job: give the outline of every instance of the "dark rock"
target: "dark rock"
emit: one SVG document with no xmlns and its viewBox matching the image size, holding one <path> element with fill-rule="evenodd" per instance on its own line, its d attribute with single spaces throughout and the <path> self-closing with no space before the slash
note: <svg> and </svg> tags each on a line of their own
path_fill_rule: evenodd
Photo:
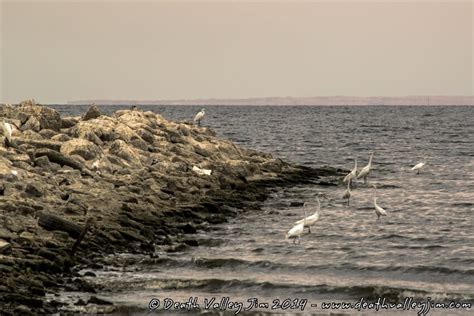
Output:
<svg viewBox="0 0 474 316">
<path fill-rule="evenodd" d="M 182 233 L 189 234 L 195 234 L 197 231 L 195 227 L 188 223 L 189 224 L 186 224 L 180 227 L 180 229 L 184 232 Z"/>
<path fill-rule="evenodd" d="M 43 190 L 41 189 L 41 185 L 34 183 L 29 183 L 26 185 L 25 192 L 26 194 L 36 197 L 41 197 L 43 194 Z"/>
<path fill-rule="evenodd" d="M 99 298 L 95 296 L 91 296 L 88 301 L 87 304 L 105 305 L 112 305 L 114 304 L 106 300 L 102 299 Z"/>
<path fill-rule="evenodd" d="M 84 301 L 85 300 L 80 299 L 78 301 L 74 303 L 74 305 L 79 306 L 84 306 L 88 304 Z"/>
<path fill-rule="evenodd" d="M 101 116 L 101 114 L 99 110 L 95 105 L 91 105 L 88 109 L 86 113 L 82 116 L 82 120 L 85 121 L 86 121 L 97 118 Z"/>
<path fill-rule="evenodd" d="M 198 241 L 195 239 L 186 239 L 182 241 L 187 245 L 191 246 L 192 247 L 198 247 L 199 245 Z"/>
<path fill-rule="evenodd" d="M 42 157 L 35 158 L 34 161 L 35 165 L 40 167 L 44 169 L 48 169 L 48 170 L 52 168 L 51 164 L 48 157 L 46 156 L 40 156 Z"/>
</svg>

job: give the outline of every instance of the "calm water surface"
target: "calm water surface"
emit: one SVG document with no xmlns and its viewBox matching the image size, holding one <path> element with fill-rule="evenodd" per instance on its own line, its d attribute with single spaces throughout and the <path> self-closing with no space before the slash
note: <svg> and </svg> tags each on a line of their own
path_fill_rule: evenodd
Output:
<svg viewBox="0 0 474 316">
<path fill-rule="evenodd" d="M 429 296 L 435 302 L 461 301 L 474 303 L 474 231 L 472 218 L 474 214 L 474 107 L 255 107 L 207 106 L 203 124 L 216 130 L 219 136 L 229 139 L 243 146 L 269 152 L 285 160 L 311 166 L 327 165 L 352 169 L 354 157 L 358 159 L 359 167 L 366 165 L 371 151 L 375 153 L 369 183 L 378 185 L 377 203 L 387 210 L 388 215 L 377 222 L 373 206 L 373 189 L 357 180 L 349 207 L 340 199 L 346 187 L 297 186 L 273 191 L 262 211 L 248 212 L 197 236 L 201 246 L 185 253 L 169 254 L 163 250 L 156 261 L 146 259 L 138 266 L 111 267 L 103 271 L 93 271 L 98 275 L 90 281 L 106 284 L 106 288 L 100 296 L 118 303 L 145 310 L 151 298 L 168 298 L 185 303 L 192 297 L 198 297 L 199 305 L 206 298 L 230 297 L 231 301 L 244 302 L 253 297 L 270 304 L 276 299 L 308 299 L 304 313 L 327 314 L 331 312 L 355 313 L 354 310 L 321 310 L 321 302 L 358 302 L 362 297 L 372 299 L 385 297 L 401 303 L 405 297 L 414 297 L 415 301 L 425 302 Z M 314 205 L 317 192 L 324 192 L 329 197 L 322 200 L 321 217 L 311 233 L 303 236 L 298 246 L 284 239 L 284 233 L 303 215 L 301 207 L 293 207 L 294 202 L 308 202 Z M 190 120 L 201 107 L 141 106 L 145 110 L 153 110 L 172 120 Z M 80 115 L 87 107 L 56 106 L 62 113 Z M 420 175 L 416 175 L 409 169 L 426 156 L 428 163 Z M 461 310 L 433 310 L 429 313 L 442 315 L 460 313 Z M 121 107 L 109 106 L 100 108 L 103 113 L 111 113 Z M 276 309 L 277 313 L 293 313 L 302 310 Z M 156 312 L 168 313 L 160 307 Z M 266 308 L 253 310 L 272 312 Z M 120 259 L 127 262 L 127 254 Z"/>
</svg>

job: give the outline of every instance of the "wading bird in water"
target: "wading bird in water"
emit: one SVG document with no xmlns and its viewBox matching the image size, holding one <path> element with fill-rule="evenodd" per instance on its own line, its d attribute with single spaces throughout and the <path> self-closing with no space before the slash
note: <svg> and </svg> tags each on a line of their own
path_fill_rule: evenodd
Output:
<svg viewBox="0 0 474 316">
<path fill-rule="evenodd" d="M 373 158 L 374 153 L 372 152 L 370 156 L 368 165 L 367 165 L 363 168 L 362 168 L 357 177 L 358 178 L 364 177 L 364 184 L 368 183 L 367 182 L 367 177 L 371 169 L 372 158 Z"/>
<path fill-rule="evenodd" d="M 296 243 L 296 241 L 300 242 L 300 236 L 303 234 L 305 225 L 306 223 L 306 211 L 304 205 L 307 203 L 304 203 L 303 208 L 304 214 L 304 218 L 301 222 L 290 229 L 286 234 L 286 238 L 289 239 L 293 239 L 293 243 Z"/>
<path fill-rule="evenodd" d="M 194 118 L 194 122 L 198 121 L 198 126 L 200 126 L 201 121 L 205 114 L 205 109 L 201 109 L 201 111 L 197 113 L 195 117 Z"/>
<path fill-rule="evenodd" d="M 387 214 L 385 210 L 377 204 L 376 197 L 376 185 L 373 185 L 374 191 L 374 200 L 375 214 L 377 215 L 377 219 L 380 219 L 380 216 L 387 216 Z"/>
<path fill-rule="evenodd" d="M 320 202 L 318 197 L 316 197 L 317 202 L 318 206 L 316 211 L 311 215 L 307 217 L 305 214 L 305 218 L 295 222 L 295 225 L 298 225 L 304 222 L 304 227 L 307 227 L 310 234 L 311 232 L 311 231 L 310 227 L 316 223 L 319 219 L 320 215 Z M 307 204 L 306 201 L 303 205 L 304 210 Z M 305 209 L 305 213 L 306 215 L 306 211 Z"/>
<path fill-rule="evenodd" d="M 349 205 L 350 201 L 351 194 L 350 185 L 350 180 L 347 185 L 347 188 L 342 197 L 343 199 L 347 199 L 347 205 Z"/>
<path fill-rule="evenodd" d="M 347 174 L 343 180 L 344 183 L 347 182 L 351 183 L 353 178 L 354 179 L 355 179 L 357 175 L 357 158 L 355 158 L 355 163 L 354 167 L 349 174 Z"/>
<path fill-rule="evenodd" d="M 425 157 L 422 162 L 420 162 L 413 167 L 410 169 L 414 171 L 416 170 L 417 172 L 417 176 L 420 173 L 421 169 L 425 166 L 426 162 L 426 157 Z"/>
</svg>

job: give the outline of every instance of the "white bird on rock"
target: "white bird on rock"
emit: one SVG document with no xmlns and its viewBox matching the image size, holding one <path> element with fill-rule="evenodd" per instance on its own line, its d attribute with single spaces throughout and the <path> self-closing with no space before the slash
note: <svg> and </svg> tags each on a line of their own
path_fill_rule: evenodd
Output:
<svg viewBox="0 0 474 316">
<path fill-rule="evenodd" d="M 12 125 L 9 123 L 5 122 L 5 119 L 3 119 L 1 123 L 2 130 L 5 137 L 5 146 L 8 147 L 11 142 L 12 138 Z"/>
<path fill-rule="evenodd" d="M 355 179 L 357 175 L 357 158 L 355 158 L 355 164 L 353 169 L 351 170 L 349 174 L 347 174 L 343 180 L 344 183 L 347 182 L 351 183 L 352 179 Z"/>
<path fill-rule="evenodd" d="M 357 176 L 357 178 L 359 178 L 363 177 L 364 179 L 364 184 L 368 183 L 367 182 L 367 177 L 371 169 L 372 160 L 374 153 L 372 152 L 370 156 L 368 165 L 367 165 L 363 168 L 361 170 Z"/>
<path fill-rule="evenodd" d="M 204 117 L 205 113 L 205 109 L 203 109 L 205 108 L 201 109 L 201 111 L 196 114 L 194 118 L 194 122 L 196 122 L 197 120 L 199 127 L 200 125 L 201 119 Z"/>
<path fill-rule="evenodd" d="M 426 158 L 424 158 L 422 162 L 420 162 L 413 167 L 412 166 L 411 170 L 416 171 L 417 171 L 417 174 L 419 174 L 422 168 L 425 166 L 426 162 Z"/>
<path fill-rule="evenodd" d="M 376 187 L 374 184 L 374 200 L 375 214 L 377 215 L 377 219 L 380 219 L 380 216 L 387 216 L 387 214 L 385 210 L 377 204 L 376 197 Z"/>
<path fill-rule="evenodd" d="M 311 231 L 310 227 L 316 223 L 319 220 L 320 216 L 320 202 L 318 197 L 316 197 L 318 205 L 318 206 L 315 212 L 311 215 L 307 217 L 305 214 L 305 218 L 295 222 L 295 225 L 298 225 L 304 222 L 304 227 L 307 227 L 310 234 L 311 232 Z M 307 205 L 306 201 L 303 205 L 303 208 L 306 215 L 306 210 L 305 208 Z"/>
<path fill-rule="evenodd" d="M 293 239 L 293 243 L 296 243 L 297 239 L 299 244 L 300 240 L 300 236 L 303 234 L 305 225 L 306 225 L 306 211 L 303 204 L 304 218 L 299 224 L 298 224 L 291 228 L 286 234 L 286 239 Z"/>
<path fill-rule="evenodd" d="M 198 174 L 201 175 L 211 175 L 212 171 L 213 170 L 200 168 L 196 166 L 193 166 L 192 170 Z"/>
</svg>

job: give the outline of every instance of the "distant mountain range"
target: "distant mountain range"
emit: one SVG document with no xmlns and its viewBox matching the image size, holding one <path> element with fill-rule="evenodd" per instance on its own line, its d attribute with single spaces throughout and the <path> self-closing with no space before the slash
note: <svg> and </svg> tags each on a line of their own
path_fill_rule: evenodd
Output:
<svg viewBox="0 0 474 316">
<path fill-rule="evenodd" d="M 199 99 L 161 100 L 85 100 L 69 101 L 68 104 L 73 105 L 89 104 L 106 105 L 131 105 L 135 104 L 160 105 L 252 105 L 256 106 L 263 105 L 325 105 L 329 106 L 336 105 L 351 105 L 355 106 L 360 105 L 474 105 L 474 96 L 413 96 L 391 97 L 364 97 L 342 96 L 322 96 L 318 97 L 276 97 L 254 98 L 230 99 Z"/>
</svg>

